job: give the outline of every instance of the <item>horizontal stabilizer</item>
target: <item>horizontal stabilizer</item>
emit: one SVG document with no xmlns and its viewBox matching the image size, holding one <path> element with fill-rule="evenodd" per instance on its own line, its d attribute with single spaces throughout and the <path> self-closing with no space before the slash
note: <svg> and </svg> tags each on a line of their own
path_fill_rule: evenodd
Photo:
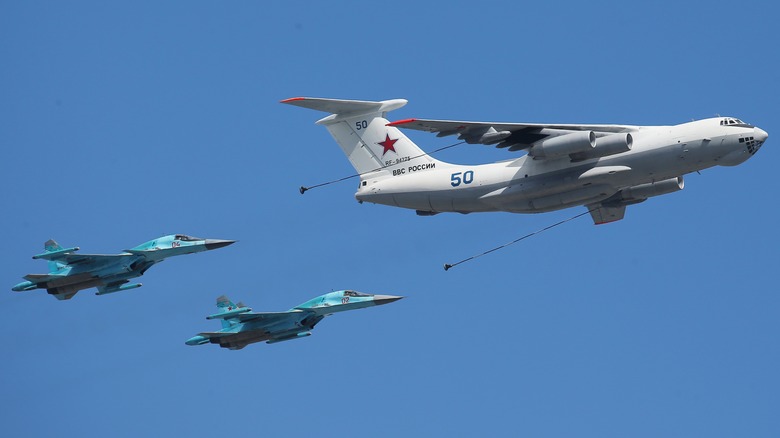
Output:
<svg viewBox="0 0 780 438">
<path fill-rule="evenodd" d="M 50 251 L 41 254 L 35 255 L 31 258 L 35 259 L 54 260 L 61 258 L 67 254 L 69 254 L 79 250 L 79 247 L 73 247 L 71 248 L 67 248 Z"/>
<path fill-rule="evenodd" d="M 405 105 L 408 101 L 404 99 L 396 99 L 381 101 L 367 101 L 317 98 L 301 97 L 297 97 L 280 101 L 283 103 L 333 114 L 343 115 L 347 114 L 354 115 L 385 112 L 397 109 Z"/>
<path fill-rule="evenodd" d="M 41 274 L 29 274 L 22 277 L 25 279 L 32 282 L 36 283 L 47 282 L 65 277 L 61 275 Z"/>
<path fill-rule="evenodd" d="M 227 319 L 234 318 L 238 315 L 244 313 L 253 311 L 248 307 L 240 307 L 235 309 L 226 311 L 221 313 L 213 314 L 206 317 L 207 320 L 218 319 Z"/>
</svg>

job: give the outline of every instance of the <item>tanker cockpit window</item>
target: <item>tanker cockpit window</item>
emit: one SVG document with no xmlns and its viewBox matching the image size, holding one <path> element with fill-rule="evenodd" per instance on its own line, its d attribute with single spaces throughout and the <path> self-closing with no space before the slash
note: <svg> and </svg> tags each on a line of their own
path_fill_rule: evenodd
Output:
<svg viewBox="0 0 780 438">
<path fill-rule="evenodd" d="M 720 125 L 741 125 L 745 124 L 744 122 L 739 119 L 729 118 L 725 118 L 720 120 Z"/>
</svg>

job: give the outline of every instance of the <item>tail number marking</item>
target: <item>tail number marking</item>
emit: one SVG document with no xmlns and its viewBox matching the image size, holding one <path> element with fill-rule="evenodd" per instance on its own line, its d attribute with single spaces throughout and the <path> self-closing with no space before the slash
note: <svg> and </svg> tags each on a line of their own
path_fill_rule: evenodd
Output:
<svg viewBox="0 0 780 438">
<path fill-rule="evenodd" d="M 366 129 L 368 125 L 367 121 L 365 120 L 361 120 L 363 121 L 356 121 L 355 124 L 356 130 Z"/>
<path fill-rule="evenodd" d="M 470 170 L 469 171 L 452 173 L 451 178 L 451 186 L 456 187 L 460 186 L 462 184 L 467 185 L 472 183 L 474 179 L 474 171 Z"/>
</svg>

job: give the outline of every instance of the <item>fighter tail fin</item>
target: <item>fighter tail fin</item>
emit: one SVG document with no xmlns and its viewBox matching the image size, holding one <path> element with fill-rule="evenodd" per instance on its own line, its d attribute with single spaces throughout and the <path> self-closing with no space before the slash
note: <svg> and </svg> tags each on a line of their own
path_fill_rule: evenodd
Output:
<svg viewBox="0 0 780 438">
<path fill-rule="evenodd" d="M 51 239 L 44 243 L 45 253 L 55 252 L 64 249 L 55 240 Z M 65 266 L 65 264 L 51 260 L 48 263 L 48 267 L 50 274 L 58 271 Z"/>
<path fill-rule="evenodd" d="M 219 297 L 218 296 L 217 301 L 218 313 L 225 313 L 233 310 L 240 307 L 245 307 L 240 301 L 236 306 L 227 296 L 223 295 Z M 236 321 L 224 318 L 226 319 L 221 319 L 221 323 L 223 328 L 229 328 L 234 326 L 238 323 Z"/>
<path fill-rule="evenodd" d="M 298 97 L 281 101 L 284 103 L 330 113 L 332 114 L 320 120 L 316 123 L 324 125 L 339 145 L 357 172 L 362 175 L 373 171 L 385 171 L 392 172 L 394 168 L 415 165 L 435 166 L 438 161 L 429 156 L 399 130 L 392 126 L 386 126 L 389 122 L 385 117 L 386 113 L 404 106 L 408 101 L 401 99 L 378 101 L 364 101 Z"/>
</svg>

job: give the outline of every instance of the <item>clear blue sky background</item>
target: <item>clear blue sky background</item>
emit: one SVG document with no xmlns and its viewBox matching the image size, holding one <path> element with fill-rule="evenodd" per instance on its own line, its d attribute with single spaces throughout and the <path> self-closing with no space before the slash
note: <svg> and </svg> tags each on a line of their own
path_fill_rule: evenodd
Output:
<svg viewBox="0 0 780 438">
<path fill-rule="evenodd" d="M 7 436 L 208 436 L 246 431 L 261 435 L 626 437 L 780 437 L 780 380 L 778 268 L 778 5 L 773 2 L 430 2 L 130 2 L 31 2 L 0 4 L 0 166 L 3 257 L 0 332 L 0 434 Z M 595 228 L 587 217 L 447 272 L 441 267 L 583 211 L 576 209 L 540 215 L 484 214 L 417 217 L 410 211 L 354 202 L 355 180 L 299 195 L 296 188 L 351 174 L 352 168 L 326 131 L 313 123 L 321 114 L 277 103 L 295 95 L 378 100 L 405 97 L 411 102 L 390 116 L 565 123 L 674 124 L 718 114 L 735 116 L 768 130 L 771 138 L 754 158 L 735 168 L 715 168 L 687 177 L 685 190 L 629 208 L 625 221 Z M 98 297 L 88 290 L 63 303 L 41 292 L 11 293 L 24 274 L 46 271 L 45 262 L 31 260 L 49 237 L 88 253 L 113 253 L 169 232 L 241 240 L 227 249 L 169 260 L 146 273 L 142 289 Z M 185 339 L 219 325 L 204 319 L 223 292 L 260 310 L 283 310 L 320 294 L 339 288 L 408 296 L 395 304 L 327 318 L 308 339 L 229 352 L 215 346 L 187 347 Z M 513 154 L 473 144 L 437 154 L 439 160 L 479 163 L 511 158 Z M 453 142 L 415 131 L 409 135 L 427 152 Z"/>
</svg>

